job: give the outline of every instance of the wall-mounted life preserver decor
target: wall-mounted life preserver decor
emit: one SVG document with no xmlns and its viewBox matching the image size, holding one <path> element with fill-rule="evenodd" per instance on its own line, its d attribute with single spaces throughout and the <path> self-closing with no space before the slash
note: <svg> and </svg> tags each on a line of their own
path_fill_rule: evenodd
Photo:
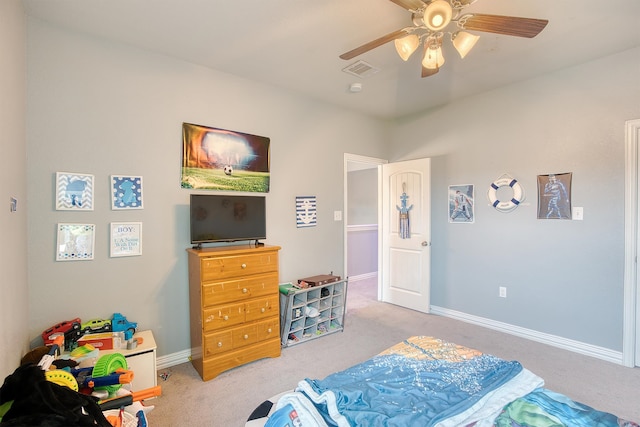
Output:
<svg viewBox="0 0 640 427">
<path fill-rule="evenodd" d="M 487 196 L 492 207 L 501 212 L 509 212 L 517 208 L 524 199 L 525 197 L 523 188 L 517 180 L 506 175 L 504 175 L 492 183 L 488 189 Z M 509 186 L 514 191 L 511 199 L 504 201 L 498 200 L 498 188 Z"/>
</svg>

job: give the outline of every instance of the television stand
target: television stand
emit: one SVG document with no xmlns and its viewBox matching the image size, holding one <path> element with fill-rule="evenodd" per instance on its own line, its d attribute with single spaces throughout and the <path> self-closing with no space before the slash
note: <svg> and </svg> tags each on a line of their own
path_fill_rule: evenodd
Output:
<svg viewBox="0 0 640 427">
<path fill-rule="evenodd" d="M 255 245 L 257 247 L 264 246 L 264 243 L 262 243 L 258 240 L 256 238 L 254 246 Z"/>
</svg>

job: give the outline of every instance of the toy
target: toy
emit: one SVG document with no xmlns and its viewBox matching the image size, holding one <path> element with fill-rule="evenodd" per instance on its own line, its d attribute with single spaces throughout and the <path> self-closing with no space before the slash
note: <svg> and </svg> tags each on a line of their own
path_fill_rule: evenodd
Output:
<svg viewBox="0 0 640 427">
<path fill-rule="evenodd" d="M 42 370 L 47 371 L 55 359 L 57 354 L 58 356 L 64 339 L 61 335 L 55 338 L 55 339 L 48 353 L 42 356 L 41 360 L 39 361 L 38 365 Z"/>
<path fill-rule="evenodd" d="M 103 411 L 111 409 L 115 409 L 119 408 L 123 406 L 128 406 L 136 402 L 161 395 L 161 386 L 154 386 L 154 387 L 132 392 L 131 394 L 101 401 L 98 403 L 100 407 Z"/>
<path fill-rule="evenodd" d="M 98 376 L 93 376 L 94 367 L 89 367 L 85 368 L 79 368 L 71 370 L 71 374 L 75 377 L 80 388 L 92 388 L 103 389 L 107 386 L 122 384 L 127 384 L 131 383 L 134 377 L 133 371 L 122 368 L 118 368 L 113 372 L 106 375 Z"/>
<path fill-rule="evenodd" d="M 81 329 L 83 333 L 91 333 L 108 332 L 112 330 L 111 320 L 105 319 L 92 319 L 88 321 L 81 324 Z"/>
<path fill-rule="evenodd" d="M 41 335 L 45 345 L 51 345 L 58 334 L 64 334 L 64 347 L 66 350 L 70 350 L 81 336 L 82 335 L 80 319 L 76 318 L 71 320 L 61 322 L 44 331 Z"/>
<path fill-rule="evenodd" d="M 113 332 L 124 332 L 125 340 L 129 341 L 135 333 L 137 328 L 137 322 L 132 322 L 127 320 L 127 318 L 120 313 L 114 313 L 111 323 L 111 327 Z"/>
</svg>

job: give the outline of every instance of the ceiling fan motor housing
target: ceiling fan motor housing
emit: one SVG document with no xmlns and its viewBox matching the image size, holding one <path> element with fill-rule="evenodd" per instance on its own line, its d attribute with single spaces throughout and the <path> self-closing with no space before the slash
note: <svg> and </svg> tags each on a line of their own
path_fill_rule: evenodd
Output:
<svg viewBox="0 0 640 427">
<path fill-rule="evenodd" d="M 433 31 L 439 31 L 445 28 L 451 21 L 453 14 L 453 10 L 451 4 L 445 0 L 434 0 L 427 6 L 423 14 L 423 22 L 426 27 Z"/>
</svg>

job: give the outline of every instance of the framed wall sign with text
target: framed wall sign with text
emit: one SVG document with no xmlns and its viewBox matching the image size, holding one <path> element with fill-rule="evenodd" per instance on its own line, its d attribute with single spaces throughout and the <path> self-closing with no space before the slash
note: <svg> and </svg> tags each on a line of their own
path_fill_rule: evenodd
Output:
<svg viewBox="0 0 640 427">
<path fill-rule="evenodd" d="M 134 256 L 138 256 L 142 254 L 142 222 L 114 222 L 110 224 L 110 256 L 113 257 Z"/>
</svg>

